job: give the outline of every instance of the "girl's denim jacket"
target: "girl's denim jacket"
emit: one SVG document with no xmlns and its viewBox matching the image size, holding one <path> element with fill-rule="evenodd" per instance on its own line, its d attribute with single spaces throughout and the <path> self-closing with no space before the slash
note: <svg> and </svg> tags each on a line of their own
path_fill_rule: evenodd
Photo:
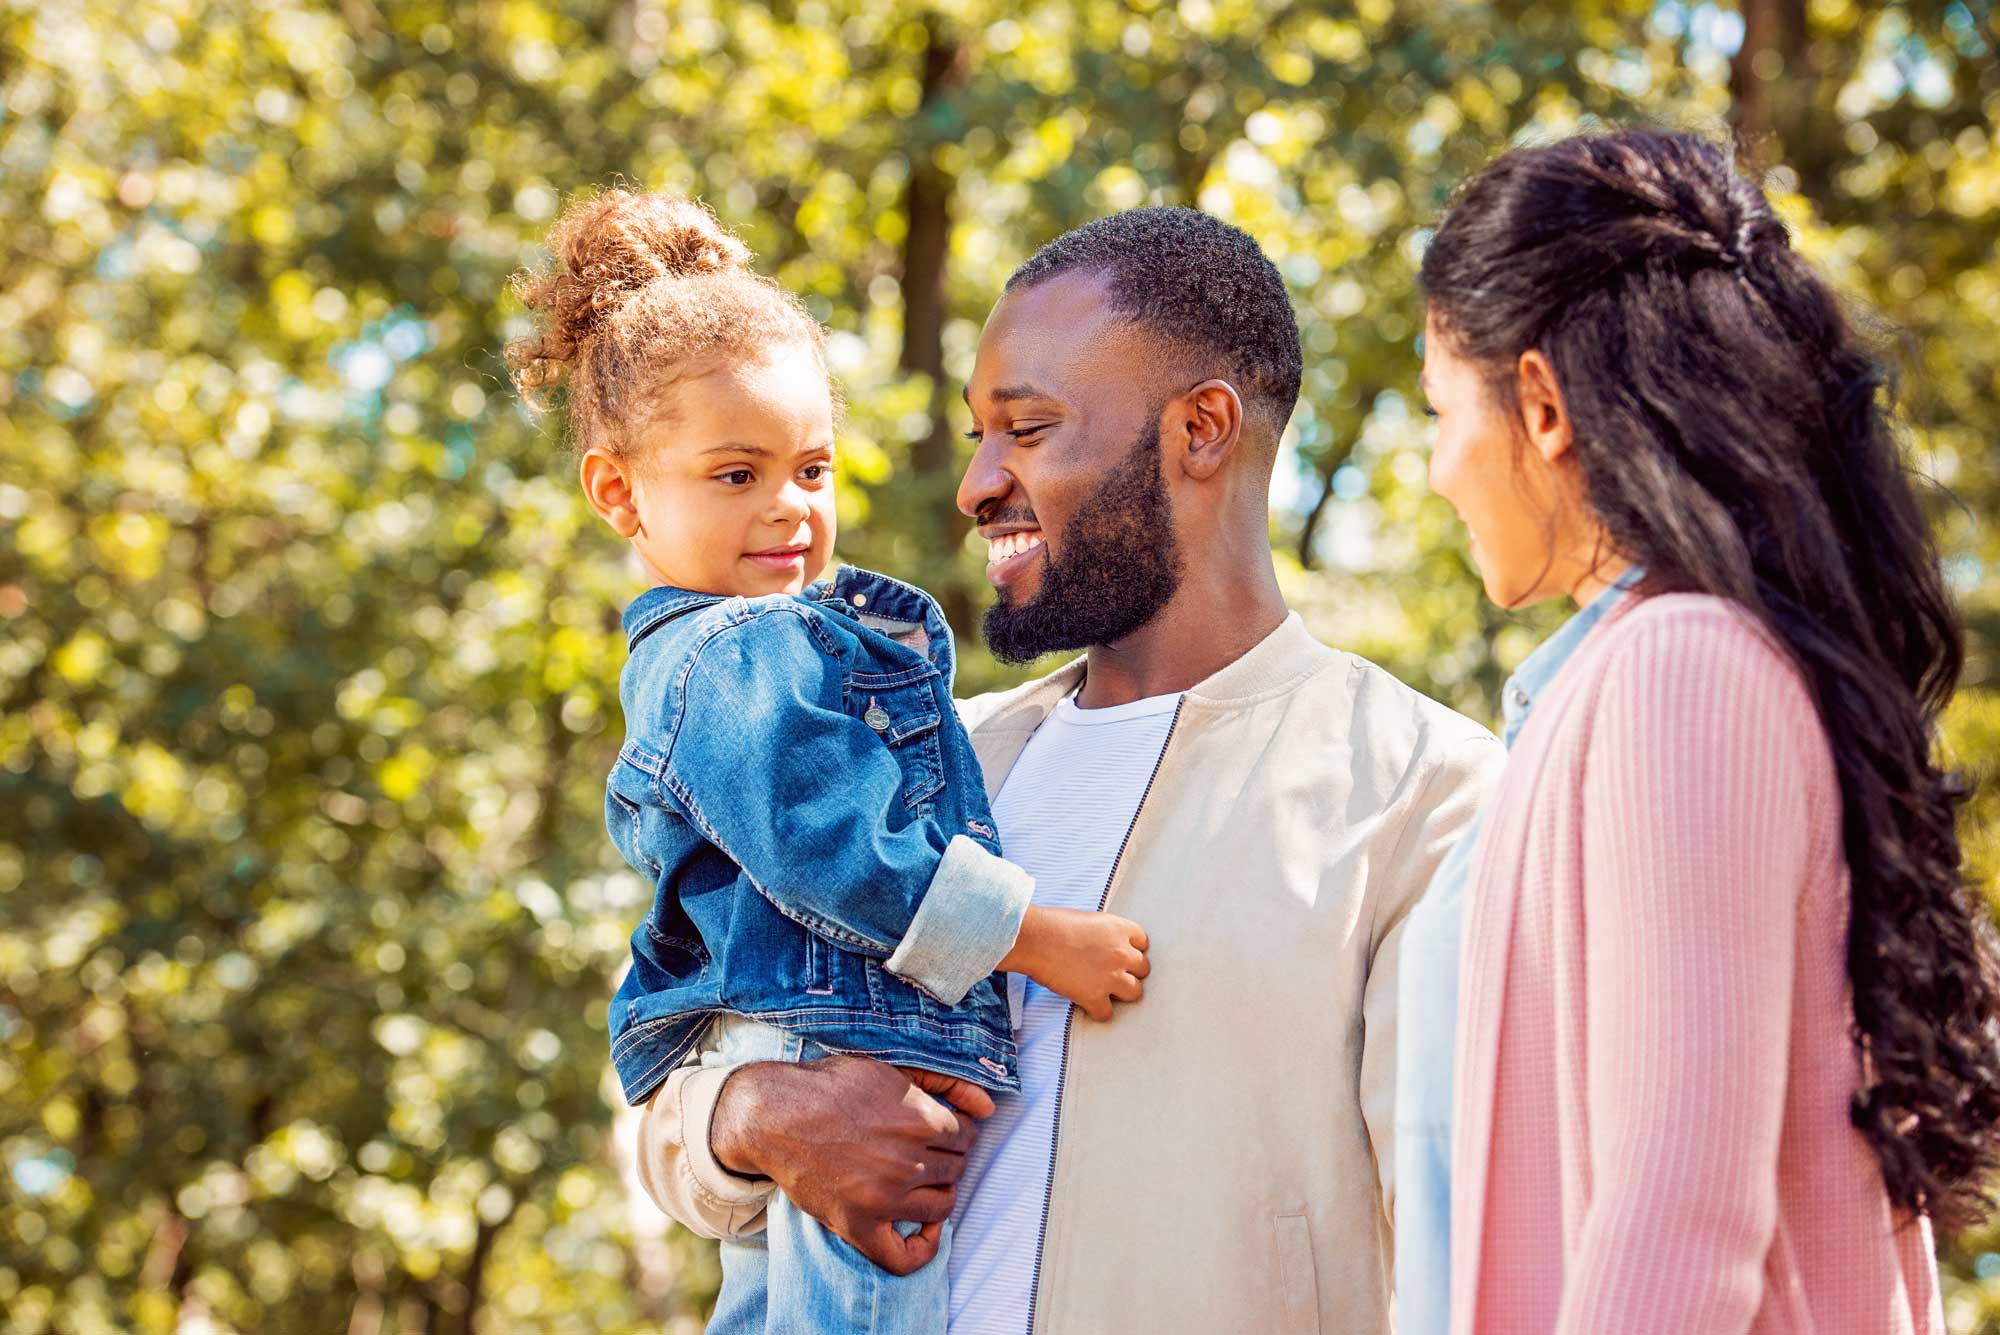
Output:
<svg viewBox="0 0 2000 1335">
<path fill-rule="evenodd" d="M 1018 1089 L 1008 1007 L 992 970 L 1013 944 L 1033 886 L 1027 874 L 1002 859 L 979 765 L 952 702 L 953 645 L 938 606 L 920 589 L 848 567 L 803 593 L 742 599 L 658 586 L 635 598 L 622 617 L 630 654 L 619 683 L 628 734 L 606 785 L 606 825 L 621 854 L 656 887 L 653 908 L 631 937 L 632 960 L 609 1013 L 612 1057 L 628 1099 L 641 1103 L 692 1049 L 713 1017 L 727 1011 L 807 1036 L 823 1047 L 959 1076 L 996 1090 Z"/>
</svg>

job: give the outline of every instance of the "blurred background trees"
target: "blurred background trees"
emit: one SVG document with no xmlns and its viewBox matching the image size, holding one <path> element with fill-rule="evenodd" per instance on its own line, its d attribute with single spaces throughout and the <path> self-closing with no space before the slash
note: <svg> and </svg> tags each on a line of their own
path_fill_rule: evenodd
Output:
<svg viewBox="0 0 2000 1335">
<path fill-rule="evenodd" d="M 578 502 L 558 431 L 519 412 L 497 354 L 521 318 L 504 287 L 568 195 L 618 178 L 700 194 L 825 321 L 848 398 L 841 556 L 926 582 L 968 633 L 984 600 L 980 557 L 949 501 L 963 460 L 959 393 L 982 318 L 1011 267 L 1065 227 L 1147 201 L 1198 204 L 1251 230 L 1292 282 L 1307 349 L 1307 381 L 1273 491 L 1272 537 L 1291 596 L 1318 634 L 1489 720 L 1499 681 L 1562 611 L 1506 618 L 1484 604 L 1449 511 L 1425 492 L 1413 274 L 1425 231 L 1455 180 L 1514 139 L 1641 117 L 1745 137 L 1802 246 L 1880 321 L 1954 584 L 1973 629 L 1972 659 L 1947 742 L 1982 785 L 1965 830 L 1981 890 L 2000 896 L 2000 76 L 1992 1 L 1590 0 L 1568 6 L 1440 0 L 938 3 L 527 0 L 4 0 L 0 7 L 0 1240 L 0 1331 L 606 1332 L 696 1329 L 715 1280 L 712 1252 L 629 1202 L 604 1055 L 605 999 L 648 890 L 618 864 L 601 830 L 601 778 L 618 741 L 616 615 L 636 575 Z M 2000 1332 L 2000 1235 L 1947 1242 L 1952 1329 Z M 962 693 L 1013 680 L 967 639 Z"/>
</svg>

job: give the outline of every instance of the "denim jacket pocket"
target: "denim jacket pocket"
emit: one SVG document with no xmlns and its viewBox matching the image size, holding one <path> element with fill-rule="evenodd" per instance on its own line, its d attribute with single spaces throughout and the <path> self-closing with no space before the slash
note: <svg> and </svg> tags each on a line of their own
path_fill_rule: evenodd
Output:
<svg viewBox="0 0 2000 1335">
<path fill-rule="evenodd" d="M 615 765 L 606 789 L 606 826 L 614 844 L 634 868 L 650 871 L 656 883 L 664 873 L 647 836 L 642 804 L 627 792 L 650 792 L 656 784 L 652 776 L 622 754 Z"/>
<path fill-rule="evenodd" d="M 928 811 L 931 799 L 944 787 L 943 759 L 939 732 L 942 720 L 935 687 L 939 674 L 932 667 L 889 674 L 852 674 L 847 681 L 847 708 L 858 716 L 887 744 L 901 771 L 904 806 L 916 811 Z"/>
</svg>

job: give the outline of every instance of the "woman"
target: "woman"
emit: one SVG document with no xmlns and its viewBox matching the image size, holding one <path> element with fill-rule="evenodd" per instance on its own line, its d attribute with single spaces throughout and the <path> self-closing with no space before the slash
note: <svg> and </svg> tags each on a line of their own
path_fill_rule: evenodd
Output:
<svg viewBox="0 0 2000 1335">
<path fill-rule="evenodd" d="M 1451 1293 L 1453 1332 L 1905 1332 L 1942 1330 L 1929 1225 L 1971 1218 L 2000 1140 L 2000 1057 L 1993 958 L 1960 878 L 1953 816 L 1961 791 L 1932 761 L 1935 717 L 1957 678 L 1963 649 L 1925 525 L 1892 441 L 1880 372 L 1761 194 L 1717 147 L 1685 135 L 1629 130 L 1507 153 L 1463 187 L 1425 254 L 1425 391 L 1439 420 L 1430 479 L 1468 525 L 1488 596 L 1511 608 L 1567 593 L 1586 616 L 1546 646 L 1507 700 L 1513 748 L 1468 868 L 1452 1144 Z"/>
</svg>

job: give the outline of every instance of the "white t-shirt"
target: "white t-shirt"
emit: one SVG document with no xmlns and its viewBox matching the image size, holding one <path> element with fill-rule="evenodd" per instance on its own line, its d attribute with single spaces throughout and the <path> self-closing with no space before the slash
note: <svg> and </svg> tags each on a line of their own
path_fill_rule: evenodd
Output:
<svg viewBox="0 0 2000 1335">
<path fill-rule="evenodd" d="M 1003 854 L 1035 877 L 1034 904 L 1095 911 L 1161 754 L 1180 698 L 1177 693 L 1089 711 L 1065 698 L 1030 738 L 993 803 Z M 1020 1095 L 998 1098 L 996 1114 L 982 1125 L 962 1179 L 949 1262 L 951 1335 L 1026 1335 L 1053 1161 L 1056 1112 L 1061 1092 L 1067 1000 L 1017 975 L 1008 975 L 1019 1050 Z"/>
</svg>

